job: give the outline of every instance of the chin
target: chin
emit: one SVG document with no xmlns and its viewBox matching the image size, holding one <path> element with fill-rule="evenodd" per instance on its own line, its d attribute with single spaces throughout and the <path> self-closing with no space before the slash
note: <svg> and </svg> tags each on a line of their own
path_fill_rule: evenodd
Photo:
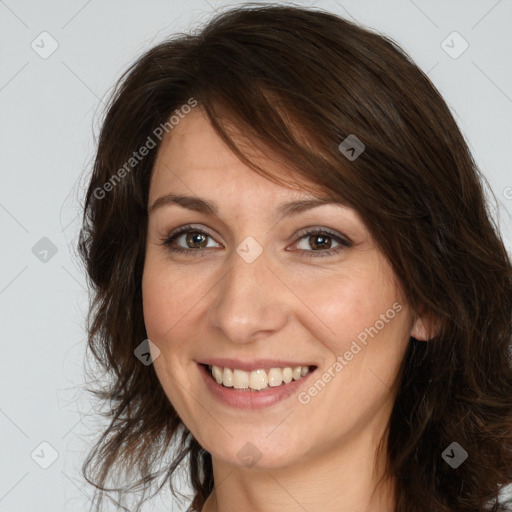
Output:
<svg viewBox="0 0 512 512">
<path fill-rule="evenodd" d="M 217 438 L 203 446 L 216 460 L 221 461 L 225 464 L 242 468 L 244 467 L 253 469 L 272 470 L 288 467 L 304 458 L 305 442 L 291 442 L 289 436 L 271 438 L 273 434 L 269 434 L 269 429 L 251 436 L 243 435 L 235 435 L 227 440 L 222 445 Z"/>
</svg>

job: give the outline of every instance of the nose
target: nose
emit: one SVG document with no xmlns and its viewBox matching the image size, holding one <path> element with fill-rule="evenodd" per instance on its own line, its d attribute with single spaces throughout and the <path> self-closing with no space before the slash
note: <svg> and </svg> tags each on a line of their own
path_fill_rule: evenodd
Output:
<svg viewBox="0 0 512 512">
<path fill-rule="evenodd" d="M 271 336 L 281 330 L 286 325 L 290 312 L 287 306 L 290 295 L 282 281 L 276 275 L 276 271 L 271 269 L 264 251 L 254 261 L 248 262 L 236 252 L 233 252 L 226 264 L 224 276 L 212 291 L 214 299 L 208 311 L 209 326 L 222 331 L 222 336 L 233 342 L 242 344 L 253 342 L 263 337 Z"/>
</svg>

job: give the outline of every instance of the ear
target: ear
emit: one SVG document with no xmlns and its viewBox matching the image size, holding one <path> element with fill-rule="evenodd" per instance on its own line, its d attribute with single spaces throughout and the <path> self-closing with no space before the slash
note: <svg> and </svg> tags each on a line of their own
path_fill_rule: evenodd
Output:
<svg viewBox="0 0 512 512">
<path fill-rule="evenodd" d="M 410 336 L 418 340 L 423 341 L 427 341 L 439 334 L 439 326 L 437 321 L 430 315 L 422 313 L 417 313 L 416 319 L 413 324 L 410 334 Z"/>
</svg>

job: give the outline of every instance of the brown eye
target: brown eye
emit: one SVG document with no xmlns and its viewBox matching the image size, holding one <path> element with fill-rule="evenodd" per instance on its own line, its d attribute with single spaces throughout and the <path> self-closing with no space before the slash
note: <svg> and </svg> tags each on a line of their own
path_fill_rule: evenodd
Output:
<svg viewBox="0 0 512 512">
<path fill-rule="evenodd" d="M 192 254 L 204 254 L 203 250 L 208 248 L 208 239 L 213 239 L 210 234 L 200 229 L 189 226 L 183 226 L 182 228 L 172 233 L 162 241 L 162 245 L 166 246 L 169 251 Z"/>
<path fill-rule="evenodd" d="M 343 250 L 343 248 L 351 247 L 352 243 L 347 239 L 340 235 L 323 230 L 317 229 L 312 230 L 301 233 L 300 242 L 297 244 L 299 251 L 308 256 L 317 257 L 330 256 L 338 253 Z M 333 246 L 333 242 L 338 245 Z"/>
<path fill-rule="evenodd" d="M 206 246 L 207 240 L 208 235 L 202 232 L 190 231 L 184 234 L 186 245 L 189 246 L 202 248 Z"/>
<path fill-rule="evenodd" d="M 332 238 L 328 235 L 312 235 L 308 237 L 308 242 L 314 250 L 323 249 L 330 249 L 332 244 Z"/>
</svg>

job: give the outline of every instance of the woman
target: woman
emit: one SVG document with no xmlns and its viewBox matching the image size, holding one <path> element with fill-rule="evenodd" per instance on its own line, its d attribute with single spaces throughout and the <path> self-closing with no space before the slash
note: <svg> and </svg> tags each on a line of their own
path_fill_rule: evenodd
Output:
<svg viewBox="0 0 512 512">
<path fill-rule="evenodd" d="M 125 483 L 116 487 L 121 501 L 131 489 L 146 492 L 159 477 L 169 484 L 185 460 L 194 494 L 190 510 L 209 512 L 237 510 L 438 511 L 507 511 L 501 489 L 512 482 L 512 375 L 510 362 L 512 266 L 486 205 L 479 172 L 448 107 L 427 77 L 394 42 L 324 11 L 286 6 L 243 6 L 218 15 L 196 35 L 176 37 L 149 50 L 122 76 L 106 114 L 86 200 L 79 248 L 93 287 L 88 346 L 112 378 L 100 396 L 111 401 L 111 422 L 84 464 L 84 476 L 98 488 L 97 510 L 112 477 Z"/>
</svg>

